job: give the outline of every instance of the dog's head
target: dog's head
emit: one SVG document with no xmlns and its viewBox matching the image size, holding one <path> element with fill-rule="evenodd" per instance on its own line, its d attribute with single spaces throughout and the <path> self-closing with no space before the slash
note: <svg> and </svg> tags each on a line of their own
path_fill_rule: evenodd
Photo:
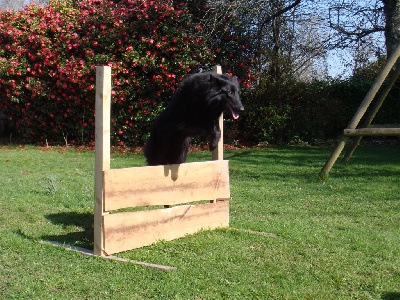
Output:
<svg viewBox="0 0 400 300">
<path fill-rule="evenodd" d="M 239 93 L 240 89 L 239 84 L 236 77 L 231 77 L 227 75 L 215 74 L 209 73 L 210 91 L 210 98 L 211 104 L 217 104 L 225 110 L 227 109 L 231 112 L 233 119 L 238 119 L 240 112 L 244 111 L 244 108 L 241 102 Z"/>
</svg>

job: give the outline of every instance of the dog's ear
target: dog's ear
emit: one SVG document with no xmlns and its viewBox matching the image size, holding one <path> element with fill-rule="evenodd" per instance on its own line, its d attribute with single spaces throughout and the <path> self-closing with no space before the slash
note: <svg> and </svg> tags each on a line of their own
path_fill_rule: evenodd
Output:
<svg viewBox="0 0 400 300">
<path fill-rule="evenodd" d="M 210 73 L 209 76 L 209 82 L 212 82 L 217 80 L 218 79 L 215 75 L 214 77 L 214 74 Z"/>
<path fill-rule="evenodd" d="M 224 80 L 218 75 L 220 74 L 214 74 L 210 73 L 209 76 L 210 76 L 209 78 L 209 82 L 213 83 L 219 86 L 224 84 Z"/>
</svg>

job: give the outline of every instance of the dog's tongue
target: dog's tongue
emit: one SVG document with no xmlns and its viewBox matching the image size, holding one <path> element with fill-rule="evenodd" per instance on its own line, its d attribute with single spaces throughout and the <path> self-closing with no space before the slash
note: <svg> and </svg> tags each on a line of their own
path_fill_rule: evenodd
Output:
<svg viewBox="0 0 400 300">
<path fill-rule="evenodd" d="M 235 112 L 232 108 L 229 107 L 229 108 L 231 112 L 232 116 L 235 120 L 239 118 L 239 114 Z"/>
</svg>

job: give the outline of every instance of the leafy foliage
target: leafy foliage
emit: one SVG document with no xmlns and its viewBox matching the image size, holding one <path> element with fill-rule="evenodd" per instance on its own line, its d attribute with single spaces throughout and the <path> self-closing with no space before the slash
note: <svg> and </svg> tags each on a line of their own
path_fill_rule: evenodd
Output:
<svg viewBox="0 0 400 300">
<path fill-rule="evenodd" d="M 349 123 L 361 102 L 372 85 L 376 76 L 366 72 L 367 73 L 344 80 L 319 81 L 305 82 L 293 80 L 285 82 L 263 81 L 257 89 L 246 91 L 243 102 L 246 108 L 243 117 L 240 122 L 240 132 L 246 132 L 247 142 L 251 144 L 266 143 L 309 143 L 313 144 L 337 138 L 343 131 Z M 376 117 L 373 123 L 382 124 L 399 123 L 399 104 L 396 95 L 400 86 L 396 84 L 392 89 Z"/>
<path fill-rule="evenodd" d="M 47 7 L 32 5 L 19 12 L 0 11 L 0 113 L 8 117 L 11 129 L 24 141 L 31 143 L 81 144 L 92 145 L 94 141 L 94 108 L 95 66 L 100 65 L 111 65 L 113 70 L 112 140 L 114 145 L 141 146 L 146 139 L 154 119 L 165 106 L 178 83 L 185 75 L 201 67 L 206 70 L 217 63 L 222 65 L 224 72 L 238 76 L 242 87 L 242 96 L 245 112 L 238 122 L 226 122 L 225 141 L 234 145 L 266 143 L 309 143 L 336 138 L 346 126 L 371 85 L 384 60 L 380 61 L 358 71 L 349 79 L 304 82 L 292 76 L 278 80 L 267 73 L 257 74 L 250 72 L 258 69 L 252 38 L 233 14 L 228 14 L 213 25 L 212 30 L 204 24 L 204 16 L 210 9 L 206 0 L 199 1 L 79 0 L 52 0 Z M 396 96 L 399 87 L 398 83 L 389 95 L 376 118 L 377 123 L 398 123 L 398 113 L 399 103 Z"/>
<path fill-rule="evenodd" d="M 0 110 L 10 117 L 11 125 L 26 142 L 42 142 L 47 141 L 58 142 L 66 140 L 70 143 L 77 144 L 94 142 L 94 105 L 95 65 L 110 65 L 113 69 L 113 138 L 115 143 L 135 145 L 143 143 L 153 119 L 163 107 L 181 78 L 187 73 L 201 65 L 210 66 L 213 60 L 210 50 L 203 44 L 192 23 L 192 17 L 184 2 L 173 5 L 169 2 L 159 1 L 120 1 L 116 4 L 111 1 L 83 0 L 79 1 L 53 1 L 50 6 L 42 7 L 31 5 L 25 11 L 13 12 L 1 12 L 0 17 L 0 42 L 2 46 L 0 52 L 0 93 L 4 95 L 0 101 Z"/>
</svg>

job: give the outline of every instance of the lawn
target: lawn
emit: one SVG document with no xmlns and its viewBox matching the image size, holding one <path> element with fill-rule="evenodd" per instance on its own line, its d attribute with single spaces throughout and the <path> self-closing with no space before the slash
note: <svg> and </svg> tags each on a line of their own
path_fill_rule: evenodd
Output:
<svg viewBox="0 0 400 300">
<path fill-rule="evenodd" d="M 75 149 L 49 148 L 26 146 L 0 146 L 0 299 L 385 299 L 400 299 L 400 145 L 359 147 L 348 164 L 337 163 L 331 171 L 329 182 L 323 183 L 318 178 L 318 173 L 333 149 L 318 147 L 276 147 L 227 151 L 224 157 L 230 161 L 231 195 L 231 217 L 230 228 L 202 232 L 170 242 L 161 241 L 151 246 L 117 254 L 119 257 L 176 267 L 176 271 L 166 272 L 134 264 L 87 256 L 42 242 L 54 241 L 87 248 L 92 247 L 94 164 L 94 152 Z M 114 152 L 111 164 L 113 168 L 145 165 L 142 154 Z M 193 152 L 189 156 L 190 161 L 207 160 L 210 156 L 208 152 Z"/>
</svg>

